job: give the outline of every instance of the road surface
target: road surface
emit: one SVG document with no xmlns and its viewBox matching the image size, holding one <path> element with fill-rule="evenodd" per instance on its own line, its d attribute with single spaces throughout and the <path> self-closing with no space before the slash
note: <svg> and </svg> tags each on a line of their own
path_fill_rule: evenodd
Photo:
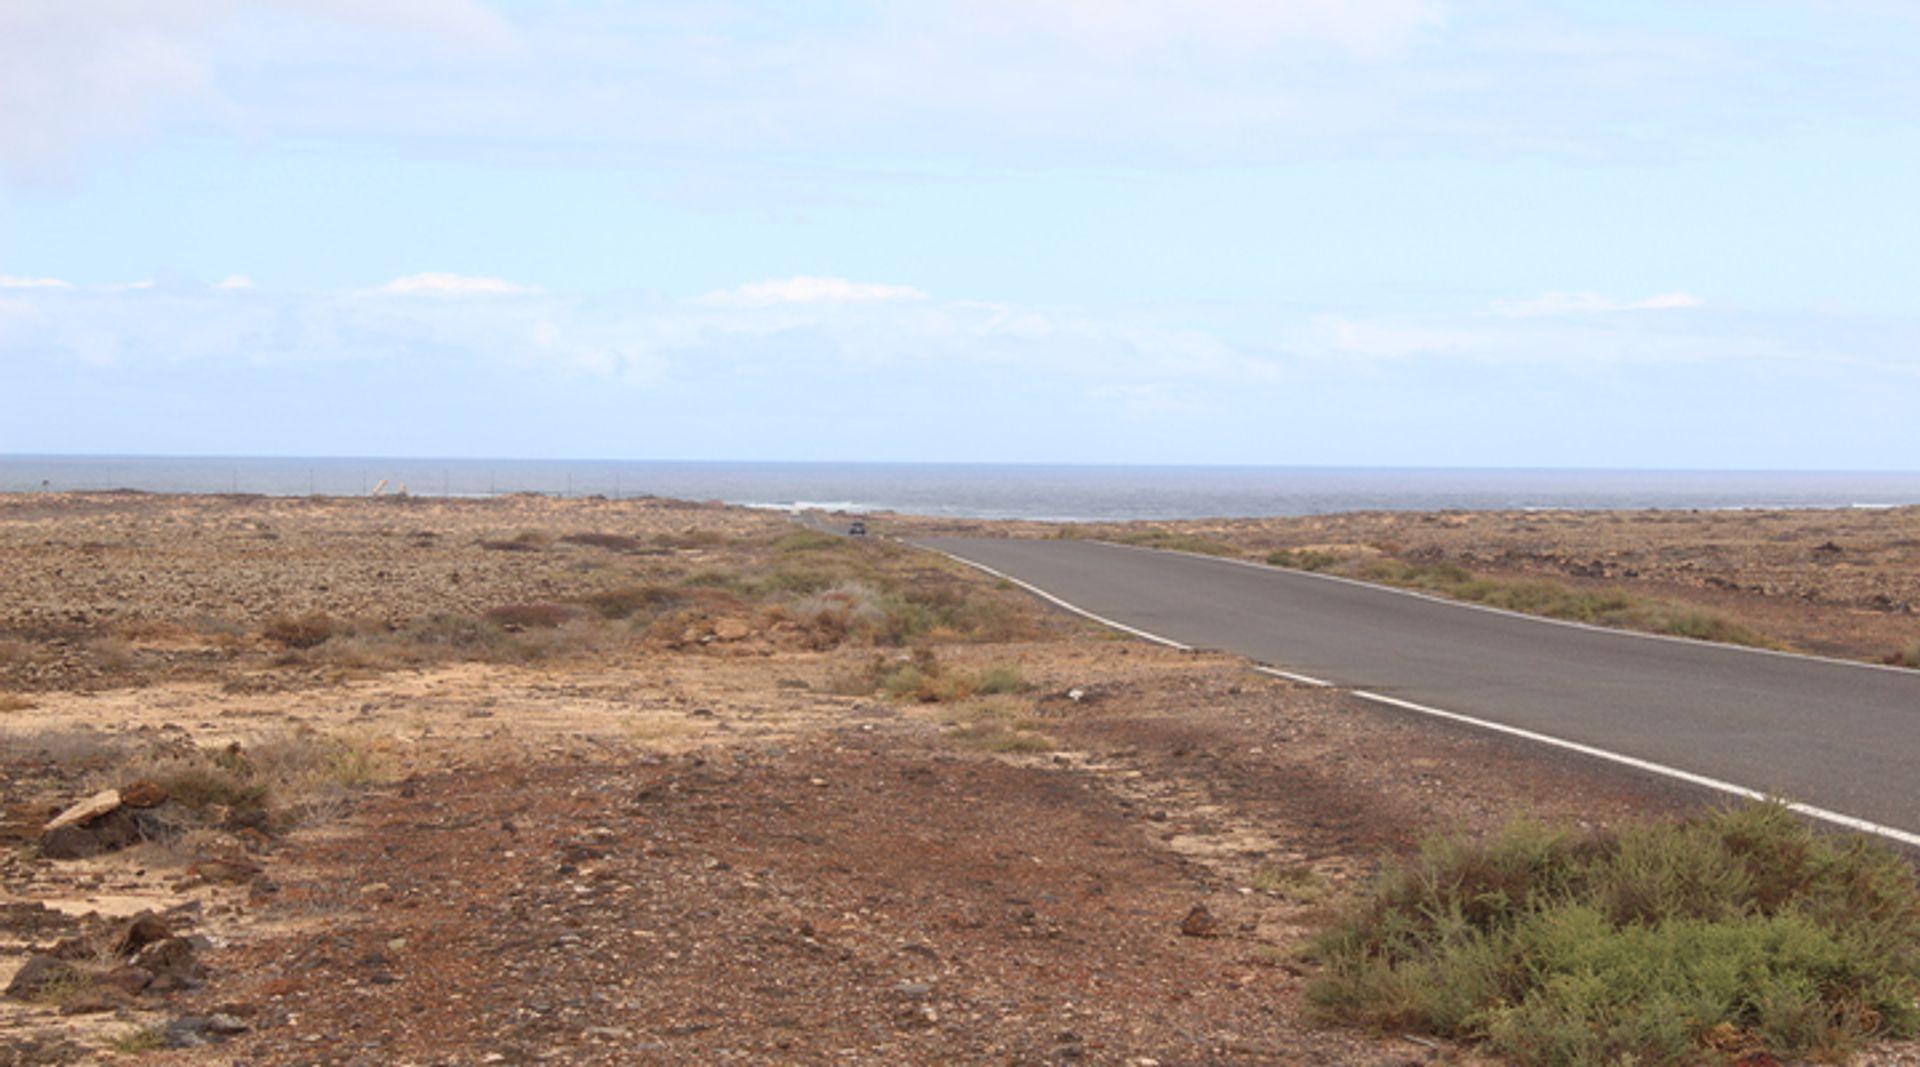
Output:
<svg viewBox="0 0 1920 1067">
<path fill-rule="evenodd" d="M 1808 805 L 1823 817 L 1837 815 L 1877 824 L 1908 845 L 1920 846 L 1920 673 L 1581 627 L 1522 617 L 1323 576 L 1238 562 L 1085 541 L 931 539 L 921 544 L 1014 578 L 1094 615 L 1185 644 L 1235 652 L 1270 665 L 1393 701 L 1404 701 L 1600 750 Z"/>
</svg>

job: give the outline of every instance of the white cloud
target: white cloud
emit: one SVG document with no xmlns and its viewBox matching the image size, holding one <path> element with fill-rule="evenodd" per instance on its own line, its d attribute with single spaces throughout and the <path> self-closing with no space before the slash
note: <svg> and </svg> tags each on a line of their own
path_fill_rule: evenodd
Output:
<svg viewBox="0 0 1920 1067">
<path fill-rule="evenodd" d="M 69 289 L 74 288 L 71 283 L 61 279 L 46 277 L 31 277 L 0 275 L 0 289 Z"/>
<path fill-rule="evenodd" d="M 496 278 L 440 272 L 424 272 L 394 279 L 379 289 L 381 293 L 411 295 L 427 294 L 436 295 L 487 295 L 520 294 L 538 292 L 536 288 Z"/>
<path fill-rule="evenodd" d="M 255 283 L 250 277 L 240 274 L 232 274 L 215 284 L 214 288 L 226 290 L 245 290 L 255 288 Z"/>
<path fill-rule="evenodd" d="M 1705 303 L 1699 297 L 1683 292 L 1659 294 L 1639 300 L 1624 301 L 1589 292 L 1551 292 L 1528 300 L 1495 302 L 1493 311 L 1502 317 L 1519 318 L 1657 310 L 1681 310 L 1701 307 Z"/>
<path fill-rule="evenodd" d="M 64 177 L 79 157 L 94 145 L 143 137 L 171 119 L 212 117 L 229 125 L 242 116 L 239 106 L 225 93 L 219 76 L 224 63 L 243 58 L 250 41 L 237 41 L 232 29 L 251 20 L 296 19 L 300 24 L 278 34 L 288 40 L 308 42 L 324 39 L 314 28 L 372 29 L 453 41 L 495 51 L 513 38 L 508 23 L 476 0 L 411 0 L 403 4 L 356 0 L 7 0 L 0 4 L 0 138 L 0 173 L 35 181 Z"/>
<path fill-rule="evenodd" d="M 798 276 L 791 278 L 746 284 L 734 289 L 709 294 L 701 298 L 702 303 L 750 306 L 790 304 L 868 303 L 927 299 L 927 294 L 911 286 L 856 282 L 841 278 L 814 276 Z"/>
</svg>

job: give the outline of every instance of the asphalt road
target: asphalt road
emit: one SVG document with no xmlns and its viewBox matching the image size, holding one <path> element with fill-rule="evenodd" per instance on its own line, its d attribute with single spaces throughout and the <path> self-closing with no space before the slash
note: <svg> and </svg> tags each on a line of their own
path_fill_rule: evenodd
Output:
<svg viewBox="0 0 1920 1067">
<path fill-rule="evenodd" d="M 1189 645 L 1232 651 L 1273 666 L 1360 690 L 1534 732 L 1677 769 L 1920 835 L 1920 673 L 1571 626 L 1495 612 L 1311 574 L 1181 554 L 1081 541 L 934 539 L 923 544 L 1006 574 L 1094 614 Z"/>
</svg>

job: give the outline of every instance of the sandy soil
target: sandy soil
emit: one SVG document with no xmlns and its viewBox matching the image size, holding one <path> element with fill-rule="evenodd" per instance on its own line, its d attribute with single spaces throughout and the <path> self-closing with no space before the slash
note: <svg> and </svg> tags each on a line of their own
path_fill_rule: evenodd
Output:
<svg viewBox="0 0 1920 1067">
<path fill-rule="evenodd" d="M 0 1063 L 127 1061 L 162 1063 L 1477 1063 L 1474 1053 L 1428 1041 L 1320 1027 L 1302 1005 L 1302 940 L 1379 865 L 1437 827 L 1487 831 L 1520 811 L 1599 824 L 1695 808 L 1703 798 L 1618 772 L 1263 677 L 1234 659 L 1119 641 L 962 571 L 878 544 L 855 546 L 887 580 L 955 588 L 1014 614 L 977 633 L 936 627 L 916 639 L 952 678 L 1016 671 L 1024 690 L 933 702 L 875 692 L 870 673 L 907 653 L 850 637 L 824 647 L 797 607 L 709 599 L 659 619 L 566 623 L 530 645 L 383 657 L 377 635 L 411 643 L 409 619 L 576 600 L 641 582 L 712 584 L 711 572 L 778 573 L 784 516 L 647 501 L 302 501 L 104 496 L 0 498 L 0 665 L 0 983 L 62 938 L 99 941 L 106 919 L 150 910 L 196 948 L 200 972 L 177 988 L 121 997 L 0 1001 Z M 256 828 L 205 816 L 176 837 L 80 860 L 37 855 L 42 825 L 65 805 L 152 768 L 151 751 L 267 752 L 287 735 L 341 740 L 378 772 L 306 801 L 299 823 Z M 317 612 L 379 624 L 304 650 L 270 638 L 274 619 Z M 1892 554 L 1911 515 L 1826 536 Z M 1218 529 L 1258 552 L 1275 531 Z M 1885 1048 L 1866 1062 L 1920 1063 L 1913 1049 Z M 353 656 L 324 655 L 335 640 L 361 642 Z M 1468 548 L 1456 525 L 1433 541 Z M 1371 526 L 1327 533 L 1361 543 Z"/>
</svg>

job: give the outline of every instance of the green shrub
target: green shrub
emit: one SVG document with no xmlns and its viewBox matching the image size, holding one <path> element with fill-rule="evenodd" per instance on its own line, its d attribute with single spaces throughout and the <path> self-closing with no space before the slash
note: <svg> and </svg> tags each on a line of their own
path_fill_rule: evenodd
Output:
<svg viewBox="0 0 1920 1067">
<path fill-rule="evenodd" d="M 1213 539 L 1170 531 L 1155 527 L 1138 529 L 1132 528 L 1101 532 L 1103 538 L 1117 543 L 1157 549 L 1221 556 L 1237 556 L 1241 552 L 1236 547 Z"/>
<path fill-rule="evenodd" d="M 1583 623 L 1762 648 L 1779 647 L 1777 643 L 1738 623 L 1692 608 L 1633 596 L 1620 590 L 1584 590 L 1544 581 L 1505 581 L 1478 576 L 1452 563 L 1420 564 L 1392 558 L 1371 560 L 1360 568 L 1360 578 L 1511 611 Z"/>
<path fill-rule="evenodd" d="M 1026 691 L 1028 686 L 1020 671 L 1015 666 L 995 665 L 981 672 L 975 680 L 974 688 L 977 693 L 985 695 L 1013 694 Z"/>
<path fill-rule="evenodd" d="M 1290 550 L 1284 549 L 1271 552 L 1265 558 L 1265 562 L 1273 566 L 1310 571 L 1320 571 L 1325 570 L 1339 563 L 1342 557 L 1329 553 L 1310 550 Z"/>
<path fill-rule="evenodd" d="M 1522 1064 L 1692 1064 L 1726 1041 L 1789 1056 L 1837 1057 L 1875 1037 L 1920 1034 L 1920 887 L 1907 863 L 1863 836 L 1818 836 L 1779 805 L 1752 805 L 1690 820 L 1635 827 L 1608 836 L 1522 823 L 1483 845 L 1454 838 L 1430 840 L 1416 859 L 1387 873 L 1338 925 L 1318 936 L 1311 951 L 1326 966 L 1307 988 L 1310 1001 L 1330 1018 L 1480 1041 Z"/>
</svg>

